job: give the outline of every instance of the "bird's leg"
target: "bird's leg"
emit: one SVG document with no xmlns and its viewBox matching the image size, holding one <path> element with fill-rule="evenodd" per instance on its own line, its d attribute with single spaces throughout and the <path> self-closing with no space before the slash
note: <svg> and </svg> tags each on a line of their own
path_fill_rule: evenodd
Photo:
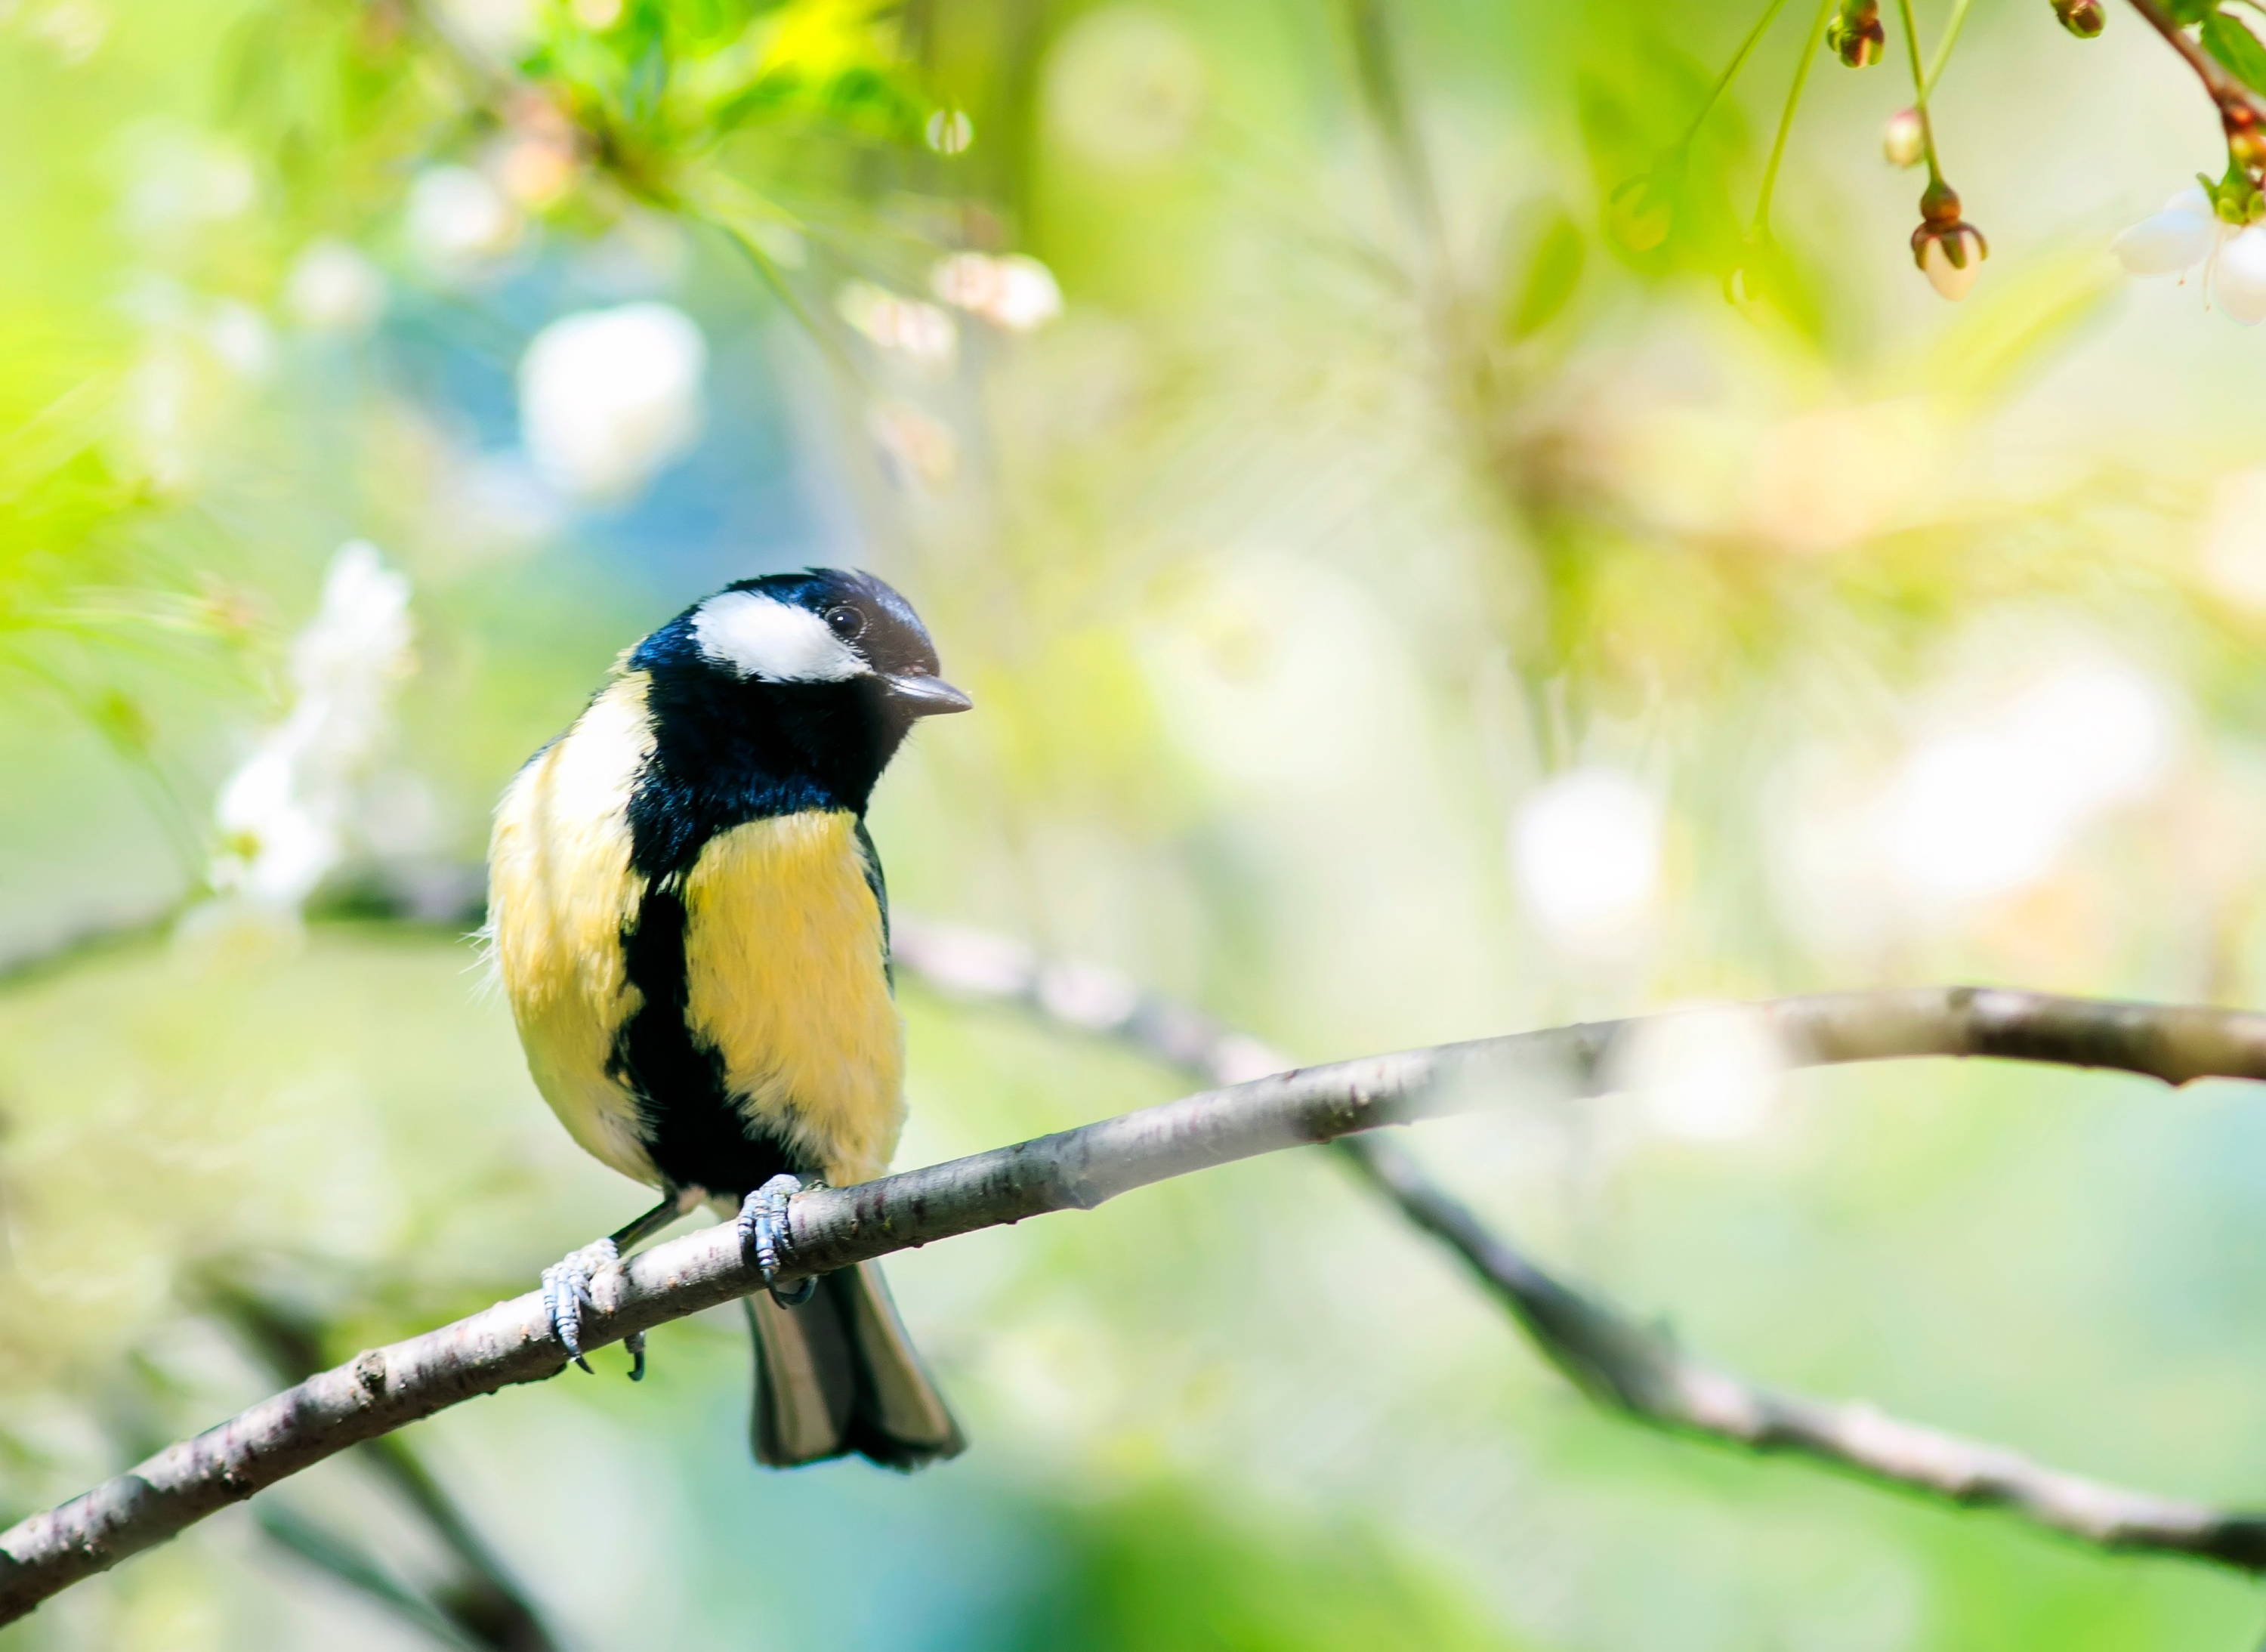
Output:
<svg viewBox="0 0 2266 1652">
<path fill-rule="evenodd" d="M 815 1277 L 807 1277 L 792 1287 L 783 1289 L 773 1283 L 792 1243 L 792 1231 L 788 1215 L 788 1201 L 805 1186 L 793 1174 L 780 1173 L 746 1196 L 736 1223 L 742 1254 L 756 1262 L 774 1300 L 784 1307 L 795 1307 L 808 1300 L 817 1283 Z"/>
<path fill-rule="evenodd" d="M 574 1363 L 587 1372 L 591 1371 L 579 1343 L 582 1309 L 595 1305 L 590 1287 L 597 1275 L 619 1266 L 622 1252 L 669 1225 L 704 1196 L 699 1189 L 672 1190 L 663 1201 L 615 1232 L 569 1254 L 542 1272 L 542 1293 L 552 1331 Z M 642 1380 L 646 1366 L 645 1334 L 635 1331 L 624 1340 L 632 1358 L 632 1380 Z"/>
</svg>

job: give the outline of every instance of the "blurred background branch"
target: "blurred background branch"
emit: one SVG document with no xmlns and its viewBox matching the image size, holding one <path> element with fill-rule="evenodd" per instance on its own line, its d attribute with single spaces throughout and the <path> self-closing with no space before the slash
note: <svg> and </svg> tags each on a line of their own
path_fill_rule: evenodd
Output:
<svg viewBox="0 0 2266 1652">
<path fill-rule="evenodd" d="M 2250 1572 L 2266 1571 L 2266 1515 L 2225 1510 L 2112 1487 L 2045 1466 L 2002 1448 L 1903 1421 L 1867 1404 L 1833 1404 L 1759 1387 L 1682 1350 L 1669 1333 L 1551 1273 L 1444 1189 L 1409 1151 L 1383 1138 L 1349 1135 L 1331 1144 L 1369 1185 L 1420 1229 L 1454 1252 L 1503 1305 L 1541 1355 L 1591 1401 L 1637 1422 L 1760 1452 L 1785 1452 L 1959 1506 L 1995 1508 L 2105 1549 L 2189 1555 Z M 1118 973 L 1090 963 L 1047 961 L 1010 939 L 906 923 L 899 930 L 900 969 L 952 998 L 1009 1003 L 1078 1034 L 1113 1038 L 1199 1081 L 1219 1085 L 1292 1065 L 1261 1043 L 1150 993 Z M 2110 1034 L 2100 1047 L 2105 1057 L 2123 1040 Z"/>
</svg>

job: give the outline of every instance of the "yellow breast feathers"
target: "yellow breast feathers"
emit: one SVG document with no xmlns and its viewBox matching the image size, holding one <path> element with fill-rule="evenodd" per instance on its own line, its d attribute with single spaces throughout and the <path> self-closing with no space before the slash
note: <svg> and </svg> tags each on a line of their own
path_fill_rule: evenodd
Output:
<svg viewBox="0 0 2266 1652">
<path fill-rule="evenodd" d="M 728 1086 L 745 1115 L 818 1165 L 835 1186 L 868 1180 L 884 1172 L 903 1126 L 903 1029 L 885 978 L 881 910 L 866 880 L 852 815 L 846 812 L 810 812 L 746 822 L 716 836 L 700 852 L 684 882 L 688 1022 L 697 1039 L 720 1052 Z"/>
<path fill-rule="evenodd" d="M 643 883 L 631 870 L 631 837 L 625 812 L 632 789 L 652 746 L 644 710 L 648 678 L 638 672 L 616 680 L 593 702 L 570 731 L 523 768 L 500 806 L 490 847 L 490 923 L 493 955 L 539 1090 L 576 1142 L 610 1168 L 652 1185 L 660 1180 L 639 1140 L 636 1104 L 608 1072 L 615 1032 L 642 1004 L 641 995 L 625 981 L 620 932 L 641 898 Z"/>
</svg>

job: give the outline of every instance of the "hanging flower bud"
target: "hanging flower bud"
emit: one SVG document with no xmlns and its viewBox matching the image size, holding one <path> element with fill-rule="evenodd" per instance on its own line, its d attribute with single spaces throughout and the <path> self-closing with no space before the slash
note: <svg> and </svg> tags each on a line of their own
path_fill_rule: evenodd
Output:
<svg viewBox="0 0 2266 1652">
<path fill-rule="evenodd" d="M 2224 113 L 2224 128 L 2230 157 L 2239 165 L 2253 172 L 2266 166 L 2266 134 L 2262 134 L 2255 115 L 2246 106 L 2235 104 Z"/>
<path fill-rule="evenodd" d="M 1880 18 L 1877 0 L 1843 0 L 1824 37 L 1828 45 L 1848 68 L 1865 68 L 1879 62 L 1885 52 L 1885 31 Z"/>
<path fill-rule="evenodd" d="M 1891 165 L 1907 169 L 1919 162 L 1924 151 L 1924 128 L 1917 108 L 1908 107 L 1891 116 L 1883 128 L 1882 145 L 1884 156 Z"/>
<path fill-rule="evenodd" d="M 2102 0 L 2051 0 L 2052 9 L 2058 19 L 2069 33 L 2081 39 L 2091 39 L 2099 36 L 2105 29 L 2106 13 Z"/>
<path fill-rule="evenodd" d="M 1916 264 L 1941 297 L 1955 303 L 1971 288 L 1989 249 L 1981 232 L 1962 220 L 1959 197 L 1948 185 L 1932 182 L 1921 199 L 1922 223 L 1912 234 L 1911 244 Z"/>
</svg>

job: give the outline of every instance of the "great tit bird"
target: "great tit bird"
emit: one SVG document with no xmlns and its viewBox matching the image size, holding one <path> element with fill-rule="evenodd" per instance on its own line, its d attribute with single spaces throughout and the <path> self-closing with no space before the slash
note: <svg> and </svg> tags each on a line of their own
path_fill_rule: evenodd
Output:
<svg viewBox="0 0 2266 1652">
<path fill-rule="evenodd" d="M 562 1346 L 580 1363 L 577 1328 L 592 1277 L 626 1246 L 700 1203 L 738 1210 L 768 1268 L 786 1194 L 808 1178 L 848 1186 L 884 1173 L 903 1128 L 903 1030 L 892 998 L 886 885 L 864 818 L 876 782 L 917 719 L 968 709 L 969 698 L 941 679 L 932 640 L 901 595 L 862 572 L 816 569 L 742 581 L 686 610 L 629 650 L 571 728 L 524 765 L 499 806 L 489 855 L 493 954 L 537 1087 L 576 1142 L 606 1165 L 662 1192 L 659 1206 L 545 1272 L 545 1294 Z M 874 1263 L 817 1279 L 800 1301 L 760 1293 L 747 1303 L 757 1350 L 753 1446 L 759 1461 L 785 1467 L 853 1452 L 904 1470 L 959 1452 L 962 1435 L 909 1342 Z"/>
</svg>

